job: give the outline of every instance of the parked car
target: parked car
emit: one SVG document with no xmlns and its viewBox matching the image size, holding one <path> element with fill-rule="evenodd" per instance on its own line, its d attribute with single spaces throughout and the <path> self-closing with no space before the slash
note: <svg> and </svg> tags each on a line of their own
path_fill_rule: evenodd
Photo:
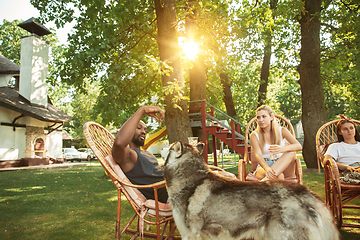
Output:
<svg viewBox="0 0 360 240">
<path fill-rule="evenodd" d="M 82 153 L 86 153 L 86 158 L 89 162 L 89 160 L 93 160 L 97 158 L 96 157 L 92 150 L 89 148 L 79 148 L 78 151 Z"/>
<path fill-rule="evenodd" d="M 90 161 L 91 157 L 87 152 L 80 151 L 81 150 L 77 149 L 78 151 L 79 152 L 80 152 L 81 156 L 81 160 L 83 160 Z"/>
<path fill-rule="evenodd" d="M 64 148 L 62 149 L 63 157 L 66 161 L 73 161 L 78 160 L 76 161 L 81 161 L 82 157 L 82 155 L 79 151 L 74 148 Z"/>
</svg>

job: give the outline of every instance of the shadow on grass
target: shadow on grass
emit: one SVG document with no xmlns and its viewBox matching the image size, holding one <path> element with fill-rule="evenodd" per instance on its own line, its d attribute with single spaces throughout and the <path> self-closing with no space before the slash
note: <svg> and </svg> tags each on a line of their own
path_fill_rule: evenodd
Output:
<svg viewBox="0 0 360 240">
<path fill-rule="evenodd" d="M 360 233 L 352 232 L 354 229 L 348 228 L 342 228 L 344 229 L 340 229 L 341 239 L 344 240 L 359 240 L 360 238 Z"/>
</svg>

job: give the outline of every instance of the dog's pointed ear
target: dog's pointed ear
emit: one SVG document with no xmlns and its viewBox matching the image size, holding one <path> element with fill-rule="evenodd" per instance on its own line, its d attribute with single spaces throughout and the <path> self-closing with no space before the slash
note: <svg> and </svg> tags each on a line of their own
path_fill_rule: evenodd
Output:
<svg viewBox="0 0 360 240">
<path fill-rule="evenodd" d="M 199 155 L 202 155 L 204 147 L 204 143 L 200 142 L 202 143 L 198 143 L 196 146 L 197 151 L 198 149 Z"/>
<path fill-rule="evenodd" d="M 183 145 L 182 144 L 179 140 L 174 146 L 175 156 L 177 158 L 179 158 L 182 154 Z"/>
</svg>

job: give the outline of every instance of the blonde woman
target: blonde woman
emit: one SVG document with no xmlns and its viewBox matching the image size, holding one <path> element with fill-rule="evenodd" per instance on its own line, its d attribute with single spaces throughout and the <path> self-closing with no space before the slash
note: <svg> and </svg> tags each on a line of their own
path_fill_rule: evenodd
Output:
<svg viewBox="0 0 360 240">
<path fill-rule="evenodd" d="M 295 174 L 295 169 L 296 151 L 302 150 L 302 146 L 286 128 L 280 127 L 275 117 L 272 108 L 266 105 L 261 105 L 256 111 L 257 123 L 257 127 L 255 131 L 251 133 L 250 138 L 252 153 L 252 161 L 257 162 L 257 167 L 254 173 L 257 178 L 263 181 L 280 178 L 278 179 L 292 178 Z"/>
</svg>

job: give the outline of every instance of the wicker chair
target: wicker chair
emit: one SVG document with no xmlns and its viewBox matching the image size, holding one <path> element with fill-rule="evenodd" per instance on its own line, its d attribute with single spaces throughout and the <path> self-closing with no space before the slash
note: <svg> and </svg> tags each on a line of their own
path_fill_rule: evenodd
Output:
<svg viewBox="0 0 360 240">
<path fill-rule="evenodd" d="M 332 211 L 337 222 L 337 227 L 347 227 L 360 228 L 360 224 L 344 223 L 343 220 L 354 220 L 358 222 L 360 221 L 360 217 L 344 217 L 345 213 L 343 210 L 344 208 L 349 209 L 360 209 L 360 206 L 352 205 L 347 205 L 360 196 L 360 185 L 356 184 L 344 183 L 340 181 L 340 174 L 336 162 L 331 159 L 324 162 L 324 148 L 332 143 L 337 142 L 336 127 L 337 123 L 342 119 L 338 119 L 329 122 L 320 127 L 317 133 L 316 138 L 316 147 L 319 170 L 320 172 L 320 163 L 324 169 L 325 181 L 325 187 L 326 203 Z M 357 125 L 360 127 L 360 121 L 352 120 Z"/>
<path fill-rule="evenodd" d="M 112 134 L 99 124 L 92 122 L 88 122 L 84 124 L 83 131 L 86 141 L 109 176 L 115 185 L 118 191 L 118 201 L 116 225 L 116 239 L 120 239 L 123 234 L 126 233 L 134 234 L 133 239 L 144 236 L 158 239 L 167 239 L 170 237 L 173 239 L 181 239 L 181 237 L 174 237 L 175 226 L 170 205 L 158 202 L 157 190 L 160 188 L 165 187 L 165 181 L 149 185 L 132 185 L 119 166 L 112 158 L 111 154 L 114 138 Z M 121 203 L 121 197 L 123 193 L 135 212 L 133 216 L 121 232 L 120 231 Z M 154 188 L 155 200 L 146 199 L 138 189 L 143 188 Z M 144 232 L 143 227 L 144 223 L 151 225 L 156 225 L 157 233 Z M 136 230 L 130 229 L 129 227 L 136 217 L 138 222 Z M 167 225 L 169 225 L 169 231 L 166 231 Z M 155 221 L 150 220 L 155 217 Z M 165 237 L 165 232 L 169 234 Z"/>
<path fill-rule="evenodd" d="M 244 159 L 240 159 L 239 161 L 238 170 L 238 176 L 241 181 L 246 181 L 246 177 L 248 173 L 249 173 L 251 169 L 256 169 L 257 165 L 257 163 L 251 161 L 252 153 L 251 155 L 250 138 L 250 134 L 256 129 L 257 125 L 256 117 L 251 120 L 250 121 L 247 126 L 245 132 L 245 152 Z M 293 135 L 295 135 L 294 129 L 289 120 L 279 115 L 275 115 L 275 116 L 278 121 L 280 126 L 287 128 L 291 133 Z M 301 163 L 299 159 L 296 159 L 295 171 L 296 179 L 295 181 L 300 184 L 303 184 L 302 173 L 302 168 Z M 294 179 L 286 179 L 284 180 L 294 181 Z"/>
</svg>

